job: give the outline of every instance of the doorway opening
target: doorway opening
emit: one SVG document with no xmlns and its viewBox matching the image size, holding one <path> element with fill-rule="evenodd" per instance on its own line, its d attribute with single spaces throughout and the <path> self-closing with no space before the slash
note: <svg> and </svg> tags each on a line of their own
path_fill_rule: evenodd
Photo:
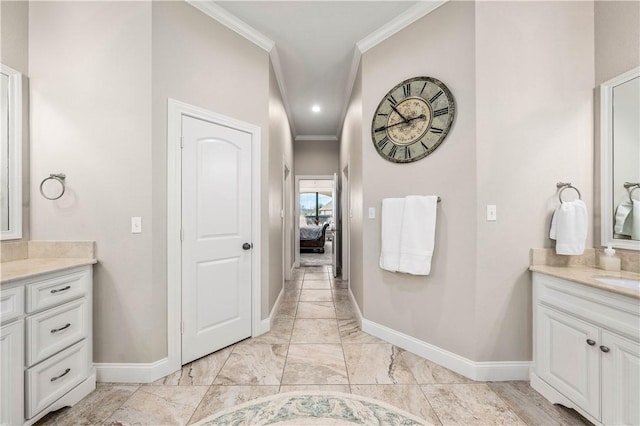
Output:
<svg viewBox="0 0 640 426">
<path fill-rule="evenodd" d="M 335 183 L 332 176 L 309 178 L 302 176 L 298 179 L 297 192 L 297 226 L 299 233 L 297 256 L 299 260 L 298 265 L 303 266 L 309 266 L 332 265 L 335 240 L 334 236 L 335 224 Z"/>
</svg>

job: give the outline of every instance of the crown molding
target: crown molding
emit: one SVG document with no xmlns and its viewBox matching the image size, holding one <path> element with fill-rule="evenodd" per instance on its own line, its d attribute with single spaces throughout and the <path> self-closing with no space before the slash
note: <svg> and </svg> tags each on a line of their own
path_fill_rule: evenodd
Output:
<svg viewBox="0 0 640 426">
<path fill-rule="evenodd" d="M 347 79 L 347 84 L 345 88 L 345 91 L 348 95 L 344 104 L 342 108 L 338 125 L 336 130 L 336 134 L 340 136 L 342 129 L 351 97 L 357 74 L 358 69 L 360 64 L 361 53 L 358 47 L 355 47 L 350 70 L 349 75 Z"/>
<path fill-rule="evenodd" d="M 338 141 L 338 137 L 334 135 L 299 135 L 295 137 L 295 141 Z"/>
<path fill-rule="evenodd" d="M 421 1 L 404 12 L 380 28 L 358 42 L 356 44 L 361 53 L 363 53 L 400 31 L 419 19 L 446 3 L 449 0 L 440 0 L 436 1 Z"/>
<path fill-rule="evenodd" d="M 281 96 L 285 111 L 288 119 L 291 132 L 294 139 L 296 138 L 297 132 L 294 123 L 292 119 L 292 113 L 284 82 L 284 77 L 280 60 L 278 54 L 277 46 L 274 45 L 270 52 L 270 56 L 276 80 L 277 81 Z"/>
<path fill-rule="evenodd" d="M 272 50 L 275 44 L 273 41 L 223 8 L 219 6 L 210 0 L 186 0 L 187 3 L 194 7 L 245 38 L 268 52 Z"/>
</svg>

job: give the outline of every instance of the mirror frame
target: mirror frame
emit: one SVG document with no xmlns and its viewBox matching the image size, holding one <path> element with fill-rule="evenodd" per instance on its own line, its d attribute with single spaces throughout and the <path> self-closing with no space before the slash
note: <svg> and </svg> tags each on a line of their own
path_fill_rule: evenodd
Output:
<svg viewBox="0 0 640 426">
<path fill-rule="evenodd" d="M 613 115 L 612 100 L 613 88 L 640 76 L 640 67 L 636 67 L 605 82 L 600 85 L 600 125 L 601 165 L 600 169 L 601 177 L 601 186 L 600 190 L 601 196 L 601 245 L 606 246 L 610 244 L 612 247 L 625 249 L 640 250 L 640 241 L 614 238 L 613 187 Z"/>
<path fill-rule="evenodd" d="M 19 72 L 3 64 L 0 64 L 2 74 L 8 75 L 9 79 L 8 84 L 8 111 L 9 131 L 8 140 L 9 194 L 8 198 L 9 206 L 9 229 L 1 232 L 0 240 L 5 240 L 22 239 L 22 114 L 23 110 L 22 101 L 22 74 Z"/>
</svg>

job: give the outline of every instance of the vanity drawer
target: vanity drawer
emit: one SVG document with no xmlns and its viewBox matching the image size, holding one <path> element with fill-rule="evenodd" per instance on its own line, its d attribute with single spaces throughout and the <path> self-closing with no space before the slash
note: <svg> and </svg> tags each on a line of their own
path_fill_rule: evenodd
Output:
<svg viewBox="0 0 640 426">
<path fill-rule="evenodd" d="M 91 280 L 91 276 L 89 268 L 84 268 L 71 273 L 61 274 L 33 284 L 26 285 L 27 299 L 26 307 L 27 313 L 33 312 L 72 300 L 87 294 Z"/>
<path fill-rule="evenodd" d="M 27 370 L 25 374 L 26 388 L 26 418 L 30 419 L 52 403 L 86 379 L 88 372 L 88 341 L 84 340 L 38 365 Z"/>
<path fill-rule="evenodd" d="M 90 322 L 88 315 L 87 299 L 80 299 L 26 318 L 27 344 L 27 366 L 33 365 L 88 336 L 88 326 Z"/>
<path fill-rule="evenodd" d="M 12 288 L 0 290 L 0 322 L 4 323 L 19 317 L 24 313 L 24 288 L 21 286 Z"/>
</svg>

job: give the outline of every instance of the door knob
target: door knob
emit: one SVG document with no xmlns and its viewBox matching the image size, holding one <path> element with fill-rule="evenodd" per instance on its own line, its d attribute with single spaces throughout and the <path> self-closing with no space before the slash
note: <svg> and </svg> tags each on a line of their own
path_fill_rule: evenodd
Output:
<svg viewBox="0 0 640 426">
<path fill-rule="evenodd" d="M 586 341 L 588 345 L 593 346 L 597 343 L 595 341 L 591 339 L 587 339 Z"/>
<path fill-rule="evenodd" d="M 242 246 L 243 250 L 250 250 L 253 246 L 252 244 L 245 242 Z"/>
<path fill-rule="evenodd" d="M 606 353 L 610 351 L 610 348 L 609 348 L 605 346 L 600 346 L 601 351 Z"/>
</svg>

